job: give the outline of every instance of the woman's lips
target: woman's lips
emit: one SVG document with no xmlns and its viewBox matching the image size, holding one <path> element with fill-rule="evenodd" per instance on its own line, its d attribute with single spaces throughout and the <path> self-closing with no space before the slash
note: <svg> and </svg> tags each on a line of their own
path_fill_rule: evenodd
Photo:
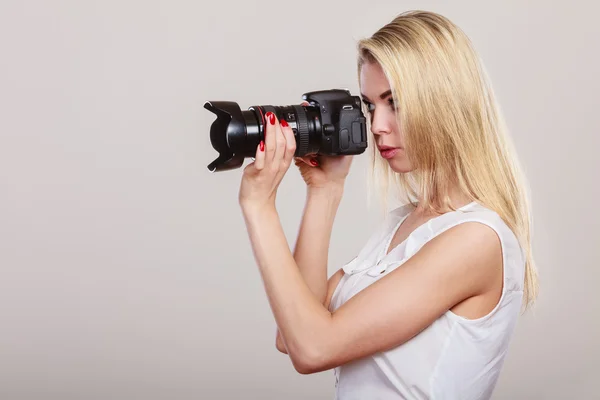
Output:
<svg viewBox="0 0 600 400">
<path fill-rule="evenodd" d="M 385 149 L 380 149 L 380 153 L 383 158 L 388 159 L 394 157 L 400 149 L 398 148 L 389 148 Z"/>
</svg>

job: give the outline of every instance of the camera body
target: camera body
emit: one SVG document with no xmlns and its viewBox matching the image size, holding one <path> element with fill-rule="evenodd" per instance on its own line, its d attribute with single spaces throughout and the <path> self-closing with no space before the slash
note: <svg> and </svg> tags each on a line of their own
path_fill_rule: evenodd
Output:
<svg viewBox="0 0 600 400">
<path fill-rule="evenodd" d="M 353 95 L 346 89 L 331 89 L 305 93 L 301 96 L 309 105 L 274 106 L 270 105 L 251 106 L 248 110 L 242 111 L 237 103 L 224 101 L 206 102 L 204 107 L 218 116 L 212 124 L 210 134 L 211 143 L 220 156 L 207 166 L 213 172 L 238 168 L 243 164 L 244 158 L 253 157 L 259 142 L 264 139 L 267 112 L 273 112 L 279 120 L 285 119 L 294 133 L 296 140 L 295 156 L 300 157 L 308 154 L 337 155 L 354 155 L 363 153 L 367 147 L 366 120 L 362 112 L 359 97 Z"/>
<path fill-rule="evenodd" d="M 353 96 L 346 90 L 334 89 L 309 92 L 302 95 L 303 100 L 308 102 L 309 106 L 293 106 L 295 113 L 285 107 L 264 107 L 265 111 L 273 111 L 279 119 L 284 118 L 292 128 L 297 139 L 297 145 L 296 156 L 303 156 L 307 154 L 342 155 L 351 155 L 363 153 L 367 146 L 365 118 L 360 107 L 360 100 L 357 96 Z"/>
</svg>

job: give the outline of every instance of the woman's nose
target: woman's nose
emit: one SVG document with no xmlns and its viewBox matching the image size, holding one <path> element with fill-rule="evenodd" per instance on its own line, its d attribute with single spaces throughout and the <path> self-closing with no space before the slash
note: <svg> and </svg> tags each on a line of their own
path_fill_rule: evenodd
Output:
<svg viewBox="0 0 600 400">
<path fill-rule="evenodd" d="M 374 112 L 372 115 L 371 124 L 371 130 L 374 135 L 382 135 L 387 134 L 391 132 L 389 124 L 381 113 Z"/>
</svg>

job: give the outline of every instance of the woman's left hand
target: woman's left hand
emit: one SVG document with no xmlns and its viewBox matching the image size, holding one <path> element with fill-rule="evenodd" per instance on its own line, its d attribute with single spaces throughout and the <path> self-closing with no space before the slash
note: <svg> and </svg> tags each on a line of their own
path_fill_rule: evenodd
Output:
<svg viewBox="0 0 600 400">
<path fill-rule="evenodd" d="M 293 160 L 296 148 L 296 141 L 292 130 L 285 120 L 278 121 L 275 115 L 269 111 L 266 115 L 265 140 L 258 145 L 254 162 L 245 167 L 239 193 L 239 202 L 244 212 L 259 210 L 270 207 L 275 208 L 275 200 L 278 187 Z"/>
</svg>

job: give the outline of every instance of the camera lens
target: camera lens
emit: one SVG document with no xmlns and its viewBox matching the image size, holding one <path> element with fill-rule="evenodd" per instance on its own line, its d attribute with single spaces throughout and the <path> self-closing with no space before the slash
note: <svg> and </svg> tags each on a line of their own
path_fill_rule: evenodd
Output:
<svg viewBox="0 0 600 400">
<path fill-rule="evenodd" d="M 299 157 L 311 153 L 317 153 L 321 147 L 322 127 L 319 110 L 316 106 L 293 105 L 283 106 L 261 106 L 253 106 L 248 109 L 255 114 L 259 125 L 258 130 L 260 134 L 257 144 L 264 138 L 266 119 L 265 114 L 270 111 L 274 113 L 279 121 L 284 118 L 294 133 L 296 141 L 296 151 L 295 156 Z"/>
</svg>

